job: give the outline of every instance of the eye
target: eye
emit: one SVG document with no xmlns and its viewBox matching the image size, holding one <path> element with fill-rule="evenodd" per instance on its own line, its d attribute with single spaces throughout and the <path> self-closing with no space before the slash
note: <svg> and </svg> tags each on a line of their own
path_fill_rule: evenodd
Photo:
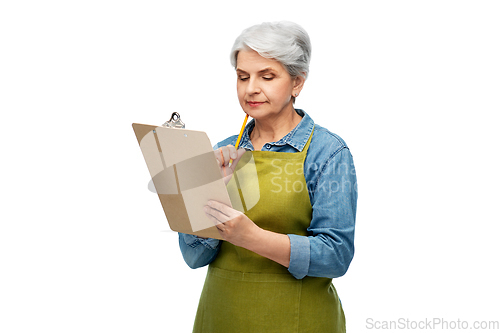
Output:
<svg viewBox="0 0 500 333">
<path fill-rule="evenodd" d="M 238 76 L 238 78 L 240 81 L 244 81 L 248 80 L 249 77 L 247 76 Z"/>
<path fill-rule="evenodd" d="M 264 76 L 263 79 L 268 81 L 273 80 L 274 77 L 272 76 Z"/>
</svg>

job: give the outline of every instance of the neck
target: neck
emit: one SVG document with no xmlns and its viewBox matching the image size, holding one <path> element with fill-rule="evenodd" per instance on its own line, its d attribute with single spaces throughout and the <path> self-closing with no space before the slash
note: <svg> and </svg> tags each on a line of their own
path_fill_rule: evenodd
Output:
<svg viewBox="0 0 500 333">
<path fill-rule="evenodd" d="M 255 119 L 255 126 L 251 134 L 251 140 L 256 150 L 261 148 L 266 142 L 275 142 L 279 140 L 283 137 L 299 124 L 302 118 L 296 112 L 293 107 L 270 117 L 263 119 Z"/>
</svg>

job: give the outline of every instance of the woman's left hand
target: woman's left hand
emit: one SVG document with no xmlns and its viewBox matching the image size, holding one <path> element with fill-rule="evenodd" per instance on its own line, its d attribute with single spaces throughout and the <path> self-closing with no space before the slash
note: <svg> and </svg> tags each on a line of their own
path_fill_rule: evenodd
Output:
<svg viewBox="0 0 500 333">
<path fill-rule="evenodd" d="M 227 241 L 237 246 L 248 248 L 252 241 L 255 241 L 257 233 L 262 229 L 257 225 L 244 214 L 222 203 L 216 201 L 210 200 L 204 208 L 206 214 L 215 224 L 221 236 Z"/>
</svg>

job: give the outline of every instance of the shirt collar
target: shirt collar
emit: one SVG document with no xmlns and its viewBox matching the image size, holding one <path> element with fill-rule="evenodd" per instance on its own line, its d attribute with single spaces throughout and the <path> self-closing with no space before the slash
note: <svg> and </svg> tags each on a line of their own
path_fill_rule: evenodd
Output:
<svg viewBox="0 0 500 333">
<path fill-rule="evenodd" d="M 301 152 L 306 144 L 312 131 L 314 126 L 314 122 L 310 116 L 304 111 L 300 109 L 294 109 L 302 118 L 298 125 L 282 138 L 276 142 L 269 142 L 269 144 L 276 146 L 290 145 L 296 149 Z M 253 118 L 246 126 L 243 133 L 240 143 L 239 147 L 244 148 L 248 150 L 254 150 L 254 149 L 249 136 L 255 125 L 255 121 Z"/>
</svg>

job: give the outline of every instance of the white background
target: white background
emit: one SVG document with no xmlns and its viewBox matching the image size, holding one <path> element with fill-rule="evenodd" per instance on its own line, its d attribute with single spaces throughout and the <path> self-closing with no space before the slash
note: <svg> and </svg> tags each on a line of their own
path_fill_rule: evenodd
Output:
<svg viewBox="0 0 500 333">
<path fill-rule="evenodd" d="M 329 4 L 317 1 L 197 1 L 3 1 L 0 7 L 1 208 L 0 213 L 0 332 L 190 332 L 207 268 L 192 270 L 183 262 L 175 233 L 169 230 L 157 196 L 146 189 L 150 177 L 131 126 L 133 122 L 160 125 L 178 110 L 188 128 L 207 131 L 213 143 L 238 132 L 244 115 L 236 99 L 234 71 L 229 64 L 229 52 L 234 40 L 244 28 L 263 21 L 290 20 L 299 23 L 309 32 L 313 47 L 310 76 L 295 106 L 307 111 L 315 121 L 345 139 L 355 159 L 359 188 L 355 257 L 346 276 L 333 280 L 344 305 L 349 332 L 371 332 L 366 322 L 405 319 L 415 321 L 438 318 L 449 321 L 500 320 L 499 225 L 499 196 L 498 119 L 494 116 L 500 109 L 500 4 L 496 1 L 334 1 Z"/>
</svg>

